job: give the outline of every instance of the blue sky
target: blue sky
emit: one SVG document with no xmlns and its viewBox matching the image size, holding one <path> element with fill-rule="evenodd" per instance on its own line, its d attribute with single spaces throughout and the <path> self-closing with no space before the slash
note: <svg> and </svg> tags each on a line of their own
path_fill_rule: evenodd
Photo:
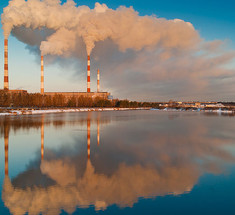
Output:
<svg viewBox="0 0 235 215">
<path fill-rule="evenodd" d="M 123 5 L 127 7 L 132 6 L 141 16 L 154 14 L 158 17 L 169 19 L 173 19 L 177 18 L 192 23 L 194 27 L 199 33 L 201 37 L 207 41 L 219 40 L 226 41 L 230 50 L 235 50 L 235 2 L 230 0 L 218 1 L 206 0 L 208 1 L 198 0 L 193 1 L 185 0 L 172 1 L 174 0 L 154 1 L 147 0 L 143 1 L 135 0 L 124 1 L 126 0 L 112 1 L 106 0 L 97 2 L 104 3 L 110 8 L 115 9 L 121 5 Z M 40 88 L 40 71 L 39 58 L 25 49 L 26 45 L 19 41 L 14 37 L 10 35 L 9 42 L 9 69 L 10 89 L 25 89 L 31 92 L 39 92 Z M 86 74 L 74 76 L 75 70 L 70 66 L 71 72 L 65 72 L 66 67 L 62 67 L 57 63 L 56 63 L 45 66 L 45 91 L 86 91 L 86 85 L 85 81 L 86 77 Z M 114 97 L 134 99 L 138 100 L 138 98 L 133 92 L 126 95 L 121 96 L 117 93 L 117 89 L 112 91 L 109 86 L 105 86 L 105 80 L 102 87 L 102 78 L 101 80 L 101 88 L 105 91 L 109 91 L 114 94 Z M 230 100 L 235 100 L 234 96 L 230 95 L 227 97 L 223 95 L 226 94 L 226 89 L 224 94 L 217 97 L 209 93 L 202 99 L 207 100 L 219 99 Z M 164 93 L 159 96 L 160 100 L 168 100 L 174 98 L 183 99 L 183 97 L 169 93 Z M 96 1 L 90 0 L 89 1 L 83 0 L 78 1 L 74 1 L 79 5 L 87 5 L 92 8 L 93 8 Z M 3 64 L 4 60 L 2 51 L 0 54 L 1 74 L 2 78 L 0 78 L 0 88 L 3 88 Z M 0 30 L 0 47 L 3 51 L 3 41 L 4 39 L 2 29 Z M 4 0 L 1 3 L 0 13 L 3 13 L 3 8 L 8 5 L 8 1 Z M 148 96 L 148 89 L 146 92 L 146 100 L 159 100 L 153 96 Z M 93 75 L 92 86 L 94 91 L 96 87 L 95 75 Z M 188 99 L 198 98 L 188 95 L 184 97 Z M 234 62 L 231 63 L 230 68 L 234 69 Z M 144 100 L 144 95 L 139 100 Z M 231 95 L 231 88 L 229 92 Z"/>
</svg>

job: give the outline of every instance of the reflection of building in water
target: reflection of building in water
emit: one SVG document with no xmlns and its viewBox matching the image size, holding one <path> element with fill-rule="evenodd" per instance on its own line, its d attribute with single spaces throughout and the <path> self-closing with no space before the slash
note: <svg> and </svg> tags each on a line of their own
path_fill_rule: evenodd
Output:
<svg viewBox="0 0 235 215">
<path fill-rule="evenodd" d="M 23 129 L 28 131 L 31 129 L 35 129 L 33 128 L 39 129 L 41 128 L 42 120 L 40 117 L 35 117 L 28 115 L 30 116 L 10 117 L 0 117 L 0 138 L 4 138 L 4 128 L 8 123 L 9 131 L 10 133 L 12 129 L 13 130 L 15 134 L 16 134 Z M 51 116 L 47 115 L 43 116 L 43 114 L 41 117 L 45 118 L 44 127 L 47 126 L 52 126 L 56 129 L 63 129 L 64 126 L 68 126 L 69 125 L 73 126 L 77 125 L 81 126 L 85 124 L 87 124 L 87 115 L 80 115 L 78 114 L 71 119 L 73 120 L 65 120 L 65 115 L 61 114 L 62 115 L 55 116 L 51 115 Z M 101 113 L 99 112 L 94 113 L 94 111 L 90 120 L 92 125 L 97 123 L 97 117 L 100 125 L 107 125 L 111 123 L 111 120 L 107 118 L 102 118 L 100 117 Z"/>
</svg>

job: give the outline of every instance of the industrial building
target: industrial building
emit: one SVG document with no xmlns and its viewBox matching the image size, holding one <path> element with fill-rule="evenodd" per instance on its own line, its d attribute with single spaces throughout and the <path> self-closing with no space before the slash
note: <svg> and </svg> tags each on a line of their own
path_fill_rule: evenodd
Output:
<svg viewBox="0 0 235 215">
<path fill-rule="evenodd" d="M 91 98 L 93 99 L 97 97 L 104 99 L 108 99 L 110 94 L 111 93 L 105 92 L 88 92 L 90 93 L 86 92 L 45 92 L 44 95 L 53 96 L 58 95 L 58 94 L 62 95 L 67 99 L 74 97 L 78 97 L 82 96 Z"/>
<path fill-rule="evenodd" d="M 91 92 L 91 87 L 90 89 L 91 84 L 90 77 L 90 57 L 88 54 L 87 59 L 87 92 L 45 92 L 44 89 L 44 57 L 45 56 L 41 55 L 41 88 L 40 93 L 43 95 L 48 95 L 53 96 L 57 94 L 63 95 L 66 99 L 68 99 L 72 97 L 78 97 L 82 96 L 91 98 L 93 99 L 97 97 L 104 99 L 109 99 L 110 97 L 110 93 L 106 92 L 100 92 L 100 73 L 98 68 L 97 73 L 97 91 L 95 92 Z M 5 90 L 10 93 L 27 93 L 27 91 L 25 90 L 10 90 L 9 88 L 9 84 L 8 65 L 8 39 L 5 39 L 4 42 L 4 90 Z"/>
<path fill-rule="evenodd" d="M 63 95 L 66 99 L 68 99 L 72 97 L 78 97 L 82 96 L 87 97 L 94 99 L 94 98 L 99 97 L 103 99 L 108 99 L 110 95 L 110 93 L 106 92 L 100 92 L 100 73 L 98 68 L 97 73 L 97 92 L 91 92 L 90 85 L 90 57 L 88 54 L 87 61 L 87 92 L 44 92 L 44 64 L 43 60 L 44 60 L 43 56 L 41 56 L 41 94 L 52 96 L 59 94 Z"/>
</svg>

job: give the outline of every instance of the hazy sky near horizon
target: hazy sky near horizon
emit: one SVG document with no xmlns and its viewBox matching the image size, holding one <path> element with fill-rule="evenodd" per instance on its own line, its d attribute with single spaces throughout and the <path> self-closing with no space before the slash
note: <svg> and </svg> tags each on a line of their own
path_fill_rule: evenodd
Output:
<svg viewBox="0 0 235 215">
<path fill-rule="evenodd" d="M 167 35 L 167 45 L 156 45 L 146 48 L 120 50 L 119 44 L 114 42 L 110 39 L 95 43 L 95 46 L 91 53 L 91 91 L 96 91 L 96 69 L 100 68 L 101 78 L 101 90 L 110 92 L 116 98 L 144 101 L 166 101 L 170 99 L 181 100 L 214 100 L 235 101 L 235 12 L 235 2 L 231 0 L 205 1 L 200 0 L 194 1 L 181 0 L 151 1 L 128 0 L 112 1 L 108 0 L 98 1 L 73 0 L 78 6 L 86 5 L 93 9 L 96 2 L 103 3 L 109 8 L 115 10 L 120 6 L 133 7 L 141 17 L 146 15 L 169 20 L 180 19 L 193 25 L 194 29 L 193 34 L 186 32 L 184 27 L 180 32 L 170 29 Z M 75 54 L 56 56 L 45 56 L 45 91 L 55 91 L 59 92 L 74 91 L 86 91 L 86 50 L 85 45 L 82 40 Z M 23 43 L 25 34 L 19 34 L 16 28 L 9 38 L 9 77 L 10 89 L 25 89 L 31 92 L 40 92 L 40 56 L 36 48 Z M 0 61 L 1 67 L 0 88 L 3 88 L 4 59 L 3 32 L 1 24 L 0 37 L 0 49 Z M 185 48 L 186 40 L 196 37 L 195 33 L 199 35 L 200 42 L 187 43 L 189 47 Z M 0 5 L 0 12 L 3 13 L 3 8 L 7 6 L 9 1 L 3 0 Z M 169 47 L 169 42 L 172 38 L 178 41 L 177 46 Z M 128 42 L 127 46 L 137 38 L 130 34 Z M 161 26 L 160 30 L 164 30 L 166 26 Z M 144 37 L 148 40 L 149 33 Z M 61 1 L 62 4 L 67 1 Z M 144 32 L 152 32 L 148 30 Z"/>
</svg>

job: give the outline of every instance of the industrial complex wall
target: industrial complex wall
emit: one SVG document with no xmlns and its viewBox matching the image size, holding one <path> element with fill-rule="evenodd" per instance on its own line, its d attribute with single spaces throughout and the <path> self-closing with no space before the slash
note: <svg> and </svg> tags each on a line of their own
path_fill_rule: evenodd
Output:
<svg viewBox="0 0 235 215">
<path fill-rule="evenodd" d="M 108 96 L 111 94 L 107 92 L 46 92 L 43 94 L 50 96 L 59 95 L 59 94 L 64 96 L 68 99 L 72 97 L 78 97 L 82 96 L 86 97 L 93 98 L 99 97 L 103 99 L 108 99 Z"/>
<path fill-rule="evenodd" d="M 27 94 L 27 90 L 5 90 L 5 92 L 12 94 Z"/>
</svg>

